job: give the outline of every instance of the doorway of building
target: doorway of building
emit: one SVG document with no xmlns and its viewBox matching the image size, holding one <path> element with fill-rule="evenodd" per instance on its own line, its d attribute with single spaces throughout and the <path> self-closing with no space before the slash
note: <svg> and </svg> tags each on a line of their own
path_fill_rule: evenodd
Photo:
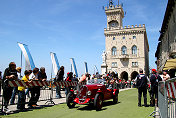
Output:
<svg viewBox="0 0 176 118">
<path fill-rule="evenodd" d="M 131 74 L 131 80 L 134 80 L 139 73 L 137 71 L 133 71 Z"/>
<path fill-rule="evenodd" d="M 125 71 L 124 70 L 121 74 L 121 78 L 122 80 L 126 80 L 127 82 L 128 78 L 128 73 Z"/>
</svg>

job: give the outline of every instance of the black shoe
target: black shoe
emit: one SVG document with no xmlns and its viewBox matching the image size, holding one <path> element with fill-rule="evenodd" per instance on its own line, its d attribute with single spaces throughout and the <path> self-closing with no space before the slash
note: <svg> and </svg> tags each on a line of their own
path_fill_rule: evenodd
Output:
<svg viewBox="0 0 176 118">
<path fill-rule="evenodd" d="M 144 105 L 146 107 L 150 107 L 148 105 Z"/>
<path fill-rule="evenodd" d="M 138 107 L 143 107 L 140 105 L 138 105 Z"/>
<path fill-rule="evenodd" d="M 152 104 L 149 106 L 154 107 L 154 105 Z"/>
<path fill-rule="evenodd" d="M 20 112 L 26 111 L 26 108 L 20 108 L 20 110 L 19 108 Z"/>
</svg>

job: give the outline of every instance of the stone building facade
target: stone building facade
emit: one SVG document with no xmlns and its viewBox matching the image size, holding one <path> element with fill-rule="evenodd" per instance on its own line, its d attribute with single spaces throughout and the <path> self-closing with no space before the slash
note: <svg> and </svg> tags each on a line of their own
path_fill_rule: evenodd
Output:
<svg viewBox="0 0 176 118">
<path fill-rule="evenodd" d="M 123 27 L 123 23 L 124 13 L 123 9 L 121 5 L 114 5 L 112 4 L 107 7 L 105 7 L 105 11 L 107 18 L 107 28 L 104 29 L 105 41 L 105 46 L 106 58 L 107 72 L 111 72 L 113 71 L 118 73 L 120 79 L 131 80 L 135 79 L 135 78 L 138 73 L 140 68 L 142 68 L 143 69 L 145 74 L 148 75 L 149 73 L 149 48 L 146 30 L 145 25 L 130 25 Z"/>
<path fill-rule="evenodd" d="M 162 72 L 165 67 L 166 62 L 170 59 L 176 59 L 176 1 L 174 0 L 168 0 L 168 2 L 164 18 L 161 29 L 160 34 L 159 41 L 156 53 L 155 52 L 155 56 L 157 59 L 156 63 L 157 65 L 157 70 Z M 172 69 L 176 69 L 176 66 L 175 68 L 173 67 L 174 68 L 169 68 L 169 70 Z"/>
</svg>

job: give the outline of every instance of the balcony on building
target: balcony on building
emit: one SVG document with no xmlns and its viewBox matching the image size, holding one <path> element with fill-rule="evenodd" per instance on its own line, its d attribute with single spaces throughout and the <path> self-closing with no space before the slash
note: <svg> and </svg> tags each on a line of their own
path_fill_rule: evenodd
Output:
<svg viewBox="0 0 176 118">
<path fill-rule="evenodd" d="M 123 54 L 118 57 L 121 59 L 129 59 L 129 55 L 127 54 Z"/>
</svg>

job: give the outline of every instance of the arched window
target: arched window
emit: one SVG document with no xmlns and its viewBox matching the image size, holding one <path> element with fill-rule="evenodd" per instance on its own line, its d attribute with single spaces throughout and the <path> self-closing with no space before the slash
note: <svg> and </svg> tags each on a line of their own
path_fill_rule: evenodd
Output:
<svg viewBox="0 0 176 118">
<path fill-rule="evenodd" d="M 133 39 L 136 39 L 136 36 L 133 36 Z"/>
<path fill-rule="evenodd" d="M 113 47 L 112 50 L 112 56 L 113 56 L 117 55 L 117 51 L 116 47 Z"/>
<path fill-rule="evenodd" d="M 134 45 L 132 48 L 132 53 L 133 55 L 137 54 L 137 46 Z"/>
<path fill-rule="evenodd" d="M 122 55 L 128 54 L 127 53 L 127 47 L 125 46 L 123 46 L 121 50 L 122 50 Z"/>
</svg>

